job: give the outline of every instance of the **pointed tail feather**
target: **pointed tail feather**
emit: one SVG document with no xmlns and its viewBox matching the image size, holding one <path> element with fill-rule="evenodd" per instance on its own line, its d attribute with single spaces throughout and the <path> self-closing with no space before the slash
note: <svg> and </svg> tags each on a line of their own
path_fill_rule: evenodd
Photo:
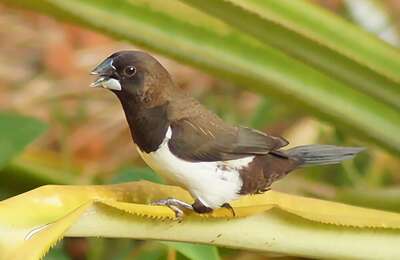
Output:
<svg viewBox="0 0 400 260">
<path fill-rule="evenodd" d="M 337 164 L 345 160 L 353 159 L 355 155 L 366 149 L 357 147 L 342 147 L 331 145 L 319 145 L 307 145 L 295 147 L 284 152 L 291 157 L 295 157 L 301 159 L 303 162 L 303 166 L 322 165 Z"/>
</svg>

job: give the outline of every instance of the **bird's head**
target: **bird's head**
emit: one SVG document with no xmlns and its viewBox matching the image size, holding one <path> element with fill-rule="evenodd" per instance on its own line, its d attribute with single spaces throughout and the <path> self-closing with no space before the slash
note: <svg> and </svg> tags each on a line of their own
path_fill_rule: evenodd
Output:
<svg viewBox="0 0 400 260">
<path fill-rule="evenodd" d="M 173 84 L 168 72 L 166 70 L 155 58 L 145 52 L 137 51 L 119 51 L 110 56 L 103 61 L 92 70 L 91 74 L 97 76 L 97 79 L 90 85 L 93 87 L 102 87 L 110 90 L 117 94 L 117 96 L 132 96 L 142 95 L 153 96 L 158 93 L 168 92 L 168 90 Z"/>
</svg>

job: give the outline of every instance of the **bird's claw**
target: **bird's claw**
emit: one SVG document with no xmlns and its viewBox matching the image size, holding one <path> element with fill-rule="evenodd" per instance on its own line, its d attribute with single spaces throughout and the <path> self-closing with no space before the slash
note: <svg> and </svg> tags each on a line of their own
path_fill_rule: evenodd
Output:
<svg viewBox="0 0 400 260">
<path fill-rule="evenodd" d="M 220 206 L 223 208 L 225 208 L 231 211 L 233 217 L 236 217 L 236 215 L 235 211 L 232 206 L 228 203 L 224 203 L 224 204 Z"/>
<path fill-rule="evenodd" d="M 193 209 L 192 205 L 174 198 L 166 198 L 168 199 L 163 199 L 152 202 L 151 205 L 163 206 L 167 206 L 168 207 L 172 210 L 174 211 L 176 218 L 180 220 L 183 219 L 184 213 L 183 209 L 189 210 L 193 210 Z"/>
</svg>

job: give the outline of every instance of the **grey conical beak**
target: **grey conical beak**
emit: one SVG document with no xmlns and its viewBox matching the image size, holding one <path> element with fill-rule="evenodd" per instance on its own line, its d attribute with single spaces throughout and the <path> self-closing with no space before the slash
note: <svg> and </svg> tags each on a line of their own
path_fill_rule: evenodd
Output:
<svg viewBox="0 0 400 260">
<path fill-rule="evenodd" d="M 116 70 L 115 66 L 113 66 L 113 59 L 109 58 L 108 58 L 98 65 L 92 70 L 90 74 L 99 76 L 95 81 L 90 84 L 91 87 L 101 87 L 109 89 L 116 90 L 120 91 L 122 88 L 120 82 L 116 79 L 111 76 L 115 74 Z"/>
<path fill-rule="evenodd" d="M 92 70 L 90 74 L 93 75 L 111 75 L 115 72 L 116 68 L 113 65 L 113 59 L 109 58 L 108 58 L 98 65 Z"/>
</svg>

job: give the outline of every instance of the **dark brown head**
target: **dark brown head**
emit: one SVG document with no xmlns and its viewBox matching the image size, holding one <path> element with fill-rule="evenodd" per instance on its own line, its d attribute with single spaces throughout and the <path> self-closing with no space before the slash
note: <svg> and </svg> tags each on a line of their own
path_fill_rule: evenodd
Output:
<svg viewBox="0 0 400 260">
<path fill-rule="evenodd" d="M 121 51 L 113 54 L 107 58 L 94 69 L 91 74 L 98 76 L 97 80 L 90 85 L 93 87 L 102 87 L 110 90 L 117 95 L 122 105 L 130 128 L 133 140 L 141 150 L 149 153 L 156 150 L 164 139 L 169 125 L 167 110 L 171 100 L 171 96 L 177 92 L 168 72 L 155 58 L 146 53 L 138 51 Z"/>
<path fill-rule="evenodd" d="M 173 86 L 173 84 L 168 72 L 166 70 L 155 58 L 145 52 L 137 51 L 120 51 L 111 55 L 98 65 L 98 66 L 90 73 L 99 77 L 90 85 L 93 87 L 101 87 L 109 89 L 116 94 L 119 98 L 130 99 L 142 99 L 146 102 L 151 103 L 162 103 L 161 99 L 168 99 L 169 94 Z"/>
</svg>

